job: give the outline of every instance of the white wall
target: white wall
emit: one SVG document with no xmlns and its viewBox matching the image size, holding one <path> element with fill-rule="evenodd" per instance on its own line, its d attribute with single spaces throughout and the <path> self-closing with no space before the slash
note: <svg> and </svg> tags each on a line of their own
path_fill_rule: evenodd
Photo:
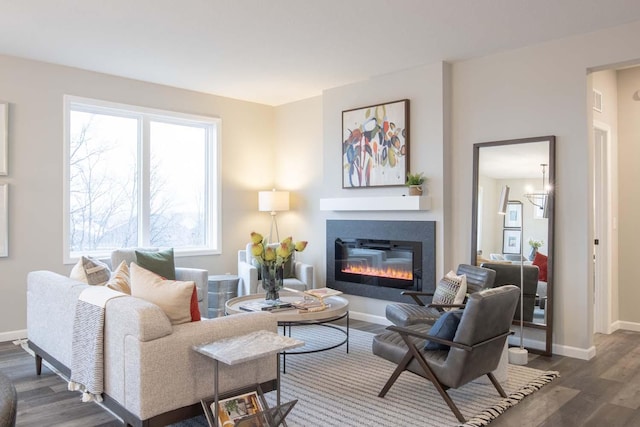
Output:
<svg viewBox="0 0 640 427">
<path fill-rule="evenodd" d="M 176 259 L 178 265 L 205 268 L 212 274 L 236 272 L 236 250 L 244 246 L 252 227 L 269 223 L 269 217 L 257 212 L 257 190 L 271 187 L 273 183 L 273 159 L 274 111 L 271 107 L 59 66 L 4 56 L 0 56 L 0 100 L 9 103 L 9 176 L 0 178 L 0 183 L 9 182 L 9 258 L 0 258 L 0 341 L 13 339 L 21 335 L 26 327 L 26 276 L 29 271 L 44 269 L 67 274 L 71 266 L 63 264 L 62 241 L 63 185 L 63 95 L 67 94 L 196 114 L 222 117 L 223 255 Z"/>
<path fill-rule="evenodd" d="M 632 323 L 635 330 L 640 330 L 640 288 L 638 284 L 637 264 L 638 244 L 640 237 L 640 191 L 638 191 L 638 182 L 640 182 L 640 169 L 638 165 L 640 158 L 640 92 L 640 67 L 617 71 L 618 90 L 617 97 L 619 132 L 619 167 L 618 171 L 619 187 L 619 252 L 619 320 Z"/>
<path fill-rule="evenodd" d="M 323 93 L 323 178 L 321 190 L 311 196 L 317 199 L 325 197 L 339 197 L 352 198 L 383 195 L 397 195 L 408 194 L 407 187 L 351 189 L 342 189 L 341 151 L 342 133 L 342 111 L 402 99 L 410 99 L 410 171 L 423 172 L 428 179 L 427 183 L 428 193 L 432 198 L 432 210 L 425 212 L 318 212 L 313 225 L 318 234 L 317 238 L 324 242 L 325 236 L 325 220 L 333 219 L 436 220 L 436 274 L 441 275 L 444 268 L 449 268 L 451 264 L 445 257 L 444 228 L 448 220 L 445 216 L 443 207 L 447 202 L 449 195 L 444 193 L 445 170 L 444 165 L 444 124 L 446 120 L 444 94 L 448 68 L 447 64 L 437 64 L 379 77 L 358 83 L 328 90 Z M 353 312 L 366 313 L 381 321 L 385 321 L 384 312 L 387 302 L 368 298 L 349 296 Z M 322 281 L 326 276 L 326 271 L 322 271 Z"/>
<path fill-rule="evenodd" d="M 482 192 L 482 200 L 478 194 L 478 204 L 482 203 L 481 214 L 482 218 L 478 217 L 478 233 L 481 237 L 481 241 L 477 248 L 478 250 L 482 250 L 482 258 L 486 259 L 490 258 L 491 253 L 502 254 L 502 240 L 503 218 L 496 214 L 498 208 L 501 191 L 501 187 L 495 179 L 483 175 L 478 178 L 478 185 Z"/>
<path fill-rule="evenodd" d="M 605 330 L 612 330 L 613 323 L 620 320 L 619 307 L 619 277 L 618 273 L 619 263 L 619 229 L 616 225 L 618 221 L 618 146 L 619 142 L 618 133 L 618 93 L 617 72 L 613 69 L 595 72 L 590 74 L 592 88 L 602 93 L 602 111 L 592 110 L 594 123 L 601 127 L 603 126 L 609 129 L 609 145 L 607 149 L 607 160 L 609 171 L 608 183 L 610 188 L 607 195 L 603 195 L 606 199 L 605 204 L 610 216 L 604 235 L 594 236 L 602 242 L 601 250 L 599 256 L 602 258 L 607 257 L 606 261 L 609 265 L 608 277 L 604 280 L 609 288 L 603 295 L 602 301 L 606 303 L 608 299 L 609 312 L 604 325 L 600 326 L 598 320 L 594 319 L 599 328 L 608 328 Z M 594 161 L 601 155 L 594 152 Z M 621 286 L 629 286 L 624 282 Z M 598 298 L 598 292 L 593 297 Z"/>
<path fill-rule="evenodd" d="M 587 69 L 630 60 L 640 57 L 640 47 L 628 42 L 637 38 L 640 33 L 640 21 L 624 26 L 458 63 L 453 65 L 453 138 L 455 165 L 459 173 L 454 176 L 454 184 L 450 190 L 457 194 L 453 208 L 456 226 L 451 237 L 456 244 L 456 253 L 461 257 L 468 252 L 470 232 L 472 144 L 478 142 L 544 135 L 556 135 L 557 186 L 556 206 L 554 350 L 586 358 L 593 354 L 592 322 L 593 291 L 591 257 L 591 161 L 590 154 L 592 114 L 590 110 L 591 90 L 586 81 Z"/>
<path fill-rule="evenodd" d="M 296 259 L 314 265 L 314 272 L 316 287 L 324 287 L 324 270 L 325 243 L 324 228 L 317 219 L 319 215 L 319 195 L 322 190 L 323 177 L 322 96 L 276 107 L 275 166 L 275 180 L 276 188 L 290 191 L 290 211 L 277 214 L 281 239 L 290 235 L 296 240 L 307 240 L 309 244 L 304 252 L 296 254 Z"/>
</svg>

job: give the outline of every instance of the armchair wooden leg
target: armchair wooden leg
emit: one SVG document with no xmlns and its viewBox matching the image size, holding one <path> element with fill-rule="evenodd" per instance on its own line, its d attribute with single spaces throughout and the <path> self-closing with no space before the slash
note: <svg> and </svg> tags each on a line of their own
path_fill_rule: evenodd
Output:
<svg viewBox="0 0 640 427">
<path fill-rule="evenodd" d="M 491 373 L 487 373 L 487 375 L 494 386 L 500 395 L 500 396 L 504 398 L 508 397 L 502 387 L 493 374 L 493 373 L 489 372 Z"/>
<path fill-rule="evenodd" d="M 447 404 L 460 423 L 466 423 L 466 420 L 451 398 L 446 391 L 445 387 L 441 384 L 435 374 L 429 366 L 427 362 L 413 343 L 412 343 L 407 335 L 401 334 L 402 337 L 408 346 L 410 351 L 422 368 L 427 377 L 432 383 L 443 399 Z"/>
<path fill-rule="evenodd" d="M 36 354 L 35 357 L 36 373 L 37 375 L 41 375 L 42 365 L 42 357 Z"/>
<path fill-rule="evenodd" d="M 398 365 L 388 380 L 379 394 L 378 397 L 384 397 L 388 391 L 395 382 L 399 376 L 406 368 L 413 358 L 414 357 L 411 351 L 407 351 L 407 352 L 402 360 Z"/>
</svg>

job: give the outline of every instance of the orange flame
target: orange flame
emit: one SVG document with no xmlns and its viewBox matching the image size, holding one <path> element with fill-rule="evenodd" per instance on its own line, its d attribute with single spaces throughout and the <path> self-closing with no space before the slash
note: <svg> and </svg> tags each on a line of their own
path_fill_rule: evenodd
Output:
<svg viewBox="0 0 640 427">
<path fill-rule="evenodd" d="M 342 272 L 347 273 L 357 274 L 369 276 L 382 277 L 395 279 L 408 280 L 413 280 L 413 275 L 412 271 L 403 270 L 394 268 L 388 268 L 384 269 L 376 268 L 370 266 L 356 265 L 348 265 L 342 269 Z"/>
</svg>

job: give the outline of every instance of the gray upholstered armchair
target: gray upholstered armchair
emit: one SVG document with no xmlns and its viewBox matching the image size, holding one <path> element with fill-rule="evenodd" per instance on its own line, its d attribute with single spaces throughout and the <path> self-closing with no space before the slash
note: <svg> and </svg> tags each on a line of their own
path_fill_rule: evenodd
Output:
<svg viewBox="0 0 640 427">
<path fill-rule="evenodd" d="M 534 265 L 523 265 L 523 320 L 531 322 L 533 319 L 534 307 L 538 288 L 539 268 Z M 521 280 L 521 267 L 519 263 L 512 264 L 490 263 L 482 263 L 481 266 L 496 271 L 495 281 L 494 286 L 500 286 L 508 284 L 512 284 L 519 287 Z M 520 310 L 517 310 L 513 320 L 520 320 Z"/>
<path fill-rule="evenodd" d="M 518 287 L 509 285 L 496 288 L 483 290 L 470 295 L 465 307 L 460 316 L 458 326 L 449 329 L 446 334 L 431 335 L 431 325 L 415 325 L 407 327 L 389 326 L 387 331 L 374 336 L 372 348 L 374 354 L 398 365 L 389 379 L 380 392 L 378 397 L 384 397 L 401 374 L 406 370 L 430 380 L 457 418 L 462 423 L 466 422 L 464 418 L 446 390 L 450 388 L 458 388 L 486 374 L 502 398 L 507 397 L 501 386 L 492 373 L 498 366 L 510 328 L 520 293 Z M 428 341 L 445 347 L 437 350 L 424 349 Z M 448 312 L 447 316 L 453 317 L 454 312 Z"/>
<path fill-rule="evenodd" d="M 422 298 L 429 298 L 433 296 L 433 293 L 409 291 L 405 291 L 401 293 L 414 299 L 414 303 L 395 303 L 387 305 L 386 310 L 386 316 L 389 321 L 398 326 L 408 326 L 413 324 L 424 323 L 432 324 L 440 317 L 443 312 L 443 307 L 426 304 Z M 459 264 L 457 271 L 458 275 L 466 274 L 467 283 L 467 293 L 472 293 L 483 289 L 490 288 L 494 285 L 494 280 L 496 276 L 496 272 L 490 269 L 464 264 Z"/>
</svg>

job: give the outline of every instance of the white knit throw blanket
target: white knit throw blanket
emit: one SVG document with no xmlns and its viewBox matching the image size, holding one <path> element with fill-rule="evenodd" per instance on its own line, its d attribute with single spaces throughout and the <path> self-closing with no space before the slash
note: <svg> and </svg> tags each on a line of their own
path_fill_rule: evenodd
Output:
<svg viewBox="0 0 640 427">
<path fill-rule="evenodd" d="M 107 301 L 113 298 L 126 295 L 103 286 L 91 286 L 81 293 L 77 302 L 73 328 L 71 374 L 68 389 L 74 391 L 83 391 L 82 402 L 94 401 L 101 402 L 104 389 L 104 357 L 103 359 L 105 309 Z"/>
</svg>

